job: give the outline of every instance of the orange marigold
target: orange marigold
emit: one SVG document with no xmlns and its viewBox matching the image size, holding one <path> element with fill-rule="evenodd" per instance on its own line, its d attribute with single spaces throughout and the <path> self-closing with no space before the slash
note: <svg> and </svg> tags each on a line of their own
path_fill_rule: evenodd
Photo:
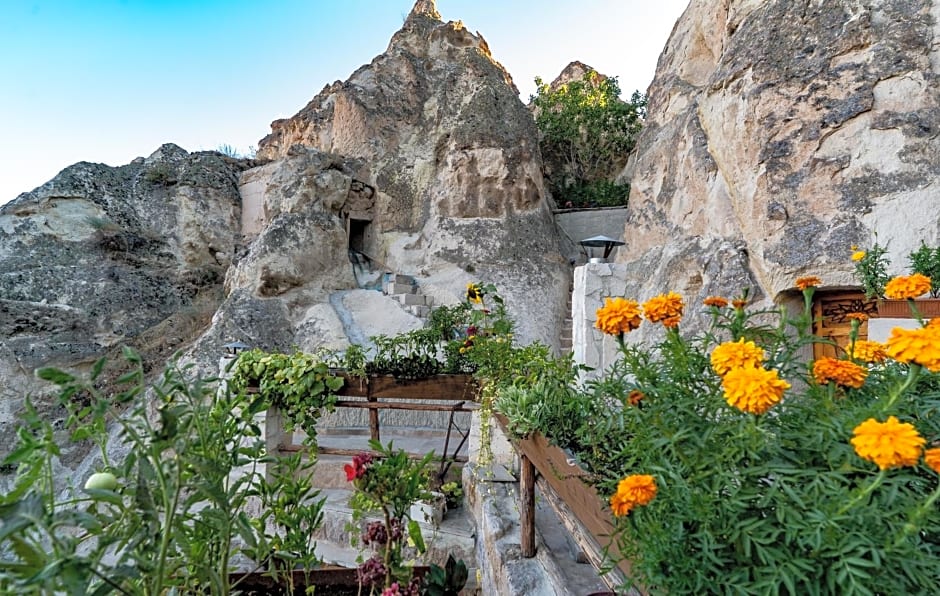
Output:
<svg viewBox="0 0 940 596">
<path fill-rule="evenodd" d="M 744 308 L 747 304 L 747 300 L 745 299 L 733 299 L 732 302 L 732 306 L 736 309 L 740 310 Z"/>
<path fill-rule="evenodd" d="M 940 325 L 928 324 L 927 326 L 917 329 L 906 329 L 898 327 L 893 328 L 887 341 L 885 350 L 888 356 L 899 362 L 906 363 L 915 363 L 925 367 L 932 372 L 940 372 Z"/>
<path fill-rule="evenodd" d="M 714 349 L 710 357 L 713 370 L 720 376 L 735 368 L 750 367 L 758 367 L 764 362 L 765 352 L 752 341 L 746 341 L 742 338 L 735 342 L 724 342 Z"/>
<path fill-rule="evenodd" d="M 712 306 L 720 309 L 727 307 L 729 303 L 727 299 L 719 296 L 707 296 L 703 301 L 704 306 Z"/>
<path fill-rule="evenodd" d="M 802 291 L 810 287 L 818 287 L 822 282 L 818 277 L 814 276 L 808 276 L 804 277 L 797 278 L 795 283 L 796 287 Z"/>
<path fill-rule="evenodd" d="M 636 301 L 618 297 L 616 298 L 606 298 L 604 306 L 596 311 L 596 327 L 605 333 L 611 335 L 617 335 L 634 330 L 640 325 L 641 321 L 639 306 Z"/>
<path fill-rule="evenodd" d="M 683 313 L 683 301 L 681 296 L 673 292 L 656 296 L 644 303 L 643 307 L 645 317 L 652 323 L 661 322 L 666 327 L 672 328 L 678 326 Z"/>
<path fill-rule="evenodd" d="M 845 315 L 845 318 L 851 321 L 852 320 L 858 321 L 860 323 L 867 321 L 869 317 L 866 313 L 862 312 L 853 312 Z"/>
<path fill-rule="evenodd" d="M 857 454 L 862 458 L 874 463 L 883 470 L 895 467 L 910 466 L 916 465 L 921 455 L 925 441 L 912 424 L 900 422 L 895 416 L 889 416 L 886 422 L 879 422 L 873 418 L 868 419 L 854 428 L 851 442 Z"/>
<path fill-rule="evenodd" d="M 640 391 L 636 389 L 632 389 L 628 395 L 628 403 L 633 406 L 638 406 L 643 399 L 645 398 L 645 394 Z"/>
<path fill-rule="evenodd" d="M 935 447 L 924 450 L 924 461 L 928 467 L 930 467 L 935 472 L 940 473 L 940 448 Z"/>
<path fill-rule="evenodd" d="M 884 361 L 887 357 L 884 344 L 876 341 L 868 340 L 855 340 L 854 347 L 850 348 L 850 356 L 857 360 L 868 363 L 879 363 Z"/>
<path fill-rule="evenodd" d="M 619 481 L 616 493 L 611 497 L 610 502 L 614 515 L 619 516 L 627 515 L 634 507 L 648 504 L 656 496 L 658 488 L 652 475 L 630 475 Z"/>
<path fill-rule="evenodd" d="M 839 385 L 858 389 L 862 387 L 868 374 L 867 369 L 847 360 L 841 360 L 829 357 L 823 357 L 816 360 L 813 365 L 813 375 L 817 383 L 821 385 L 826 384 L 831 381 Z"/>
<path fill-rule="evenodd" d="M 722 383 L 727 403 L 745 412 L 756 414 L 762 414 L 782 399 L 783 392 L 791 387 L 788 382 L 780 379 L 776 369 L 769 370 L 756 367 L 744 367 L 730 370 L 723 376 Z"/>
<path fill-rule="evenodd" d="M 916 298 L 930 291 L 931 287 L 931 282 L 930 278 L 922 274 L 916 273 L 909 276 L 898 276 L 890 280 L 885 287 L 884 293 L 887 298 L 900 300 Z"/>
</svg>

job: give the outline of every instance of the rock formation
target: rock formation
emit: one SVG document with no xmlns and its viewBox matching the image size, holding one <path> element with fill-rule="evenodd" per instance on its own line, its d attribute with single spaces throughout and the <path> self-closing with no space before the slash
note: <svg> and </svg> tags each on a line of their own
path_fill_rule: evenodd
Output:
<svg viewBox="0 0 940 596">
<path fill-rule="evenodd" d="M 923 0 L 853 0 L 839 3 L 810 0 L 693 0 L 671 34 L 649 91 L 649 114 L 632 170 L 627 246 L 619 251 L 617 260 L 628 265 L 636 282 L 628 291 L 642 298 L 668 289 L 682 292 L 694 304 L 708 294 L 731 294 L 749 286 L 764 300 L 779 299 L 800 275 L 819 275 L 828 287 L 858 285 L 851 276 L 850 246 L 869 246 L 876 232 L 879 243 L 888 244 L 898 274 L 906 263 L 906 254 L 924 240 L 935 247 L 940 239 L 940 213 L 937 209 L 940 102 L 937 79 L 940 68 L 940 3 Z"/>
<path fill-rule="evenodd" d="M 384 53 L 355 72 L 348 80 L 327 86 L 293 118 L 273 122 L 272 133 L 259 143 L 259 157 L 285 159 L 300 145 L 353 158 L 365 164 L 355 180 L 374 189 L 374 204 L 367 210 L 346 213 L 345 218 L 367 224 L 363 251 L 395 272 L 415 275 L 423 290 L 443 301 L 455 301 L 467 282 L 480 279 L 495 282 L 519 316 L 521 337 L 555 343 L 569 275 L 560 253 L 543 186 L 535 126 L 507 72 L 494 61 L 483 38 L 466 30 L 460 22 L 441 22 L 432 2 L 419 1 Z"/>
<path fill-rule="evenodd" d="M 277 121 L 261 145 L 259 160 L 235 160 L 213 152 L 188 153 L 172 144 L 120 168 L 85 163 L 69 167 L 51 181 L 0 209 L 0 433 L 7 434 L 27 392 L 41 387 L 32 377 L 33 368 L 49 365 L 79 369 L 127 344 L 142 350 L 149 367 L 158 367 L 178 349 L 203 372 L 216 373 L 223 343 L 238 339 L 269 350 L 341 348 L 376 334 L 409 330 L 425 323 L 389 297 L 367 288 L 350 260 L 350 248 L 376 271 L 413 275 L 422 294 L 438 305 L 462 299 L 468 281 L 495 282 L 519 322 L 518 339 L 557 345 L 570 279 L 543 186 L 535 126 L 508 74 L 490 55 L 485 41 L 456 22 L 443 23 L 430 0 L 420 0 L 384 53 L 341 83 L 330 84 L 293 118 Z"/>
<path fill-rule="evenodd" d="M 149 157 L 118 168 L 82 162 L 65 169 L 51 181 L 0 208 L 0 412 L 0 436 L 8 436 L 26 394 L 38 390 L 32 371 L 41 366 L 83 368 L 103 356 L 115 356 L 122 345 L 132 345 L 142 352 L 148 365 L 157 366 L 200 334 L 222 300 L 222 280 L 233 259 L 240 228 L 237 183 L 240 171 L 252 163 L 226 158 L 214 152 L 190 154 L 174 145 L 164 145 Z M 3 442 L 1 456 L 13 443 Z"/>
</svg>

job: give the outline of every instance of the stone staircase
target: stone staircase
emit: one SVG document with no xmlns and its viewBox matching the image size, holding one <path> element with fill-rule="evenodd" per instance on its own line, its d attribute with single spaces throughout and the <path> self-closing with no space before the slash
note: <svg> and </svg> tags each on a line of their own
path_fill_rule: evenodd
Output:
<svg viewBox="0 0 940 596">
<path fill-rule="evenodd" d="M 573 328 L 572 305 L 573 283 L 569 288 L 565 310 L 566 316 L 562 324 L 559 337 L 559 344 L 562 357 L 571 353 L 573 348 Z"/>
<path fill-rule="evenodd" d="M 400 303 L 404 309 L 419 318 L 426 318 L 430 312 L 431 306 L 426 295 L 421 294 L 414 277 L 407 275 L 391 273 L 386 275 L 383 292 Z"/>
</svg>

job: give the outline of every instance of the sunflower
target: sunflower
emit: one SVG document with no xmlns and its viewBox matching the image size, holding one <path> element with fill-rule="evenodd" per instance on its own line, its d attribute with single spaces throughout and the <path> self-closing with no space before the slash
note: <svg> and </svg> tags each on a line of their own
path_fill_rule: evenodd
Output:
<svg viewBox="0 0 940 596">
<path fill-rule="evenodd" d="M 883 423 L 871 418 L 859 424 L 853 431 L 853 437 L 850 441 L 859 457 L 875 463 L 881 470 L 897 467 L 916 465 L 921 455 L 925 441 L 912 424 L 901 422 L 894 416 L 890 416 Z"/>
<path fill-rule="evenodd" d="M 722 380 L 722 384 L 728 404 L 748 413 L 761 414 L 765 412 L 782 399 L 783 392 L 791 387 L 787 381 L 780 380 L 776 369 L 769 370 L 757 367 L 733 368 L 725 374 Z"/>
<path fill-rule="evenodd" d="M 474 303 L 478 304 L 482 303 L 482 299 L 484 294 L 479 284 L 478 284 L 472 282 L 467 284 L 466 297 L 468 301 Z"/>
</svg>

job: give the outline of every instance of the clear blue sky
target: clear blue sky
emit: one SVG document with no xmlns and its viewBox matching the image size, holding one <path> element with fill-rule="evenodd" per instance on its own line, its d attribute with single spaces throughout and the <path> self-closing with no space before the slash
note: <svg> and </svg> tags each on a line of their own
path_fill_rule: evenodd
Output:
<svg viewBox="0 0 940 596">
<path fill-rule="evenodd" d="M 72 163 L 88 161 L 119 165 L 149 154 L 164 142 L 173 142 L 190 151 L 216 148 L 224 143 L 245 151 L 268 133 L 271 120 L 292 115 L 327 84 L 342 79 L 383 51 L 411 8 L 414 0 L 0 0 L 0 139 L 0 205 L 41 184 Z M 625 94 L 649 86 L 661 48 L 689 0 L 437 0 L 443 20 L 462 20 L 470 30 L 479 31 L 486 39 L 495 58 L 508 68 L 525 101 L 534 90 L 533 78 L 538 75 L 551 81 L 569 61 L 580 60 L 618 79 Z"/>
</svg>

